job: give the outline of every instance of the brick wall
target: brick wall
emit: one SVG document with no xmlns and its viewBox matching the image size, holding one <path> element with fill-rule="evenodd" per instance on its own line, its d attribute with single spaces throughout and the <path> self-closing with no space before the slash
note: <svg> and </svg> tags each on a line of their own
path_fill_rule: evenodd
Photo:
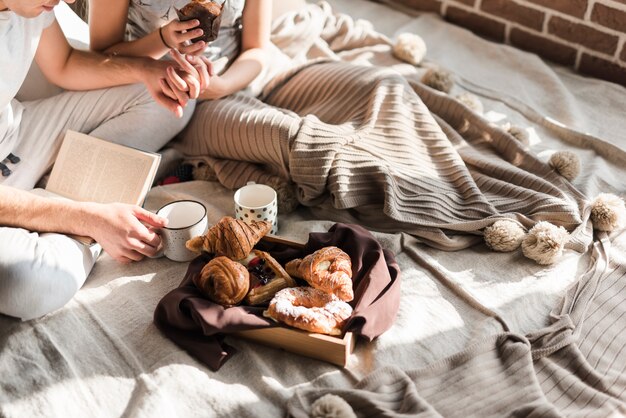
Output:
<svg viewBox="0 0 626 418">
<path fill-rule="evenodd" d="M 436 12 L 444 16 L 446 20 L 467 28 L 480 35 L 536 53 L 554 62 L 574 68 L 582 73 L 615 82 L 626 86 L 626 0 L 382 0 L 416 10 Z"/>
</svg>

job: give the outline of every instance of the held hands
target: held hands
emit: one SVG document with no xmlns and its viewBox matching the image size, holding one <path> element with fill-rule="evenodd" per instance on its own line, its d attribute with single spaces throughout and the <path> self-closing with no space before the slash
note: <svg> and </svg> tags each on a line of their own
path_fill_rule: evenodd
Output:
<svg viewBox="0 0 626 418">
<path fill-rule="evenodd" d="M 178 117 L 182 117 L 183 109 L 190 99 L 197 99 L 201 94 L 203 99 L 217 99 L 226 95 L 223 83 L 220 77 L 214 74 L 212 63 L 204 56 L 181 55 L 178 51 L 173 49 L 169 51 L 173 59 L 174 66 L 171 61 L 150 61 L 150 66 L 146 64 L 144 82 L 153 97 L 157 102 L 170 110 Z"/>
<path fill-rule="evenodd" d="M 193 39 L 203 35 L 203 30 L 198 27 L 200 23 L 196 18 L 191 20 L 182 22 L 178 20 L 173 20 L 159 29 L 161 39 L 167 48 L 178 50 L 181 54 L 196 55 L 201 54 L 206 46 L 206 42 L 202 41 L 195 42 L 188 44 Z"/>
<path fill-rule="evenodd" d="M 189 100 L 198 98 L 201 91 L 206 88 L 209 78 L 209 70 L 212 74 L 212 67 L 207 60 L 199 60 L 197 65 L 192 65 L 175 50 L 170 50 L 171 55 L 174 59 L 174 64 L 170 61 L 147 60 L 143 68 L 143 81 L 155 101 L 174 113 L 179 119 L 183 114 L 183 109 Z"/>
<path fill-rule="evenodd" d="M 171 50 L 170 54 L 178 65 L 177 67 L 169 67 L 167 70 L 167 78 L 161 80 L 160 85 L 164 94 L 171 99 L 185 105 L 189 98 L 195 99 L 208 90 L 216 77 L 213 72 L 213 65 L 205 56 L 183 56 L 175 50 Z"/>
<path fill-rule="evenodd" d="M 161 86 L 165 94 L 172 99 L 179 99 L 179 91 L 188 91 L 191 97 L 211 100 L 221 98 L 227 95 L 226 87 L 222 79 L 219 75 L 214 74 L 213 65 L 206 57 L 189 55 L 183 56 L 173 49 L 170 54 L 179 65 L 178 69 L 168 69 L 168 78 L 164 80 Z M 179 76 L 180 74 L 193 75 L 191 83 L 184 77 Z M 193 83 L 193 79 L 196 75 L 200 83 L 198 87 Z"/>
<path fill-rule="evenodd" d="M 103 204 L 93 203 L 90 207 L 89 213 L 91 214 L 87 226 L 90 231 L 89 235 L 98 242 L 111 257 L 120 262 L 125 263 L 142 260 L 144 256 L 155 256 L 161 241 L 161 237 L 150 228 L 166 226 L 167 220 L 137 206 L 119 203 Z"/>
</svg>

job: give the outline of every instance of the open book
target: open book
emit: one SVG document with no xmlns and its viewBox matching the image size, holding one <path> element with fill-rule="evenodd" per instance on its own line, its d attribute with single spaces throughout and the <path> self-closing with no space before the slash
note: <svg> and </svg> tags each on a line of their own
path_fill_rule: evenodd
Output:
<svg viewBox="0 0 626 418">
<path fill-rule="evenodd" d="M 78 201 L 88 201 L 102 203 L 110 203 L 115 202 L 140 205 L 142 204 L 154 180 L 161 158 L 159 154 L 143 151 L 109 142 L 84 134 L 73 131 L 67 131 L 43 194 L 50 196 L 58 196 Z M 91 238 L 73 236 L 80 241 L 90 244 L 94 242 Z"/>
</svg>

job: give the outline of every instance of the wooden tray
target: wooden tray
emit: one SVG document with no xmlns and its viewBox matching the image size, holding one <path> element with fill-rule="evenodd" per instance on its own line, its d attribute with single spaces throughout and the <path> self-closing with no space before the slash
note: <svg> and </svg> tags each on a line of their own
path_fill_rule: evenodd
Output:
<svg viewBox="0 0 626 418">
<path fill-rule="evenodd" d="M 242 331 L 230 334 L 272 347 L 277 348 L 345 367 L 354 350 L 356 339 L 352 332 L 345 333 L 343 337 L 331 336 L 323 334 L 312 333 L 285 326 L 279 326 L 270 328 Z M 262 238 L 264 242 L 276 243 L 298 248 L 303 248 L 304 244 L 269 235 Z"/>
</svg>

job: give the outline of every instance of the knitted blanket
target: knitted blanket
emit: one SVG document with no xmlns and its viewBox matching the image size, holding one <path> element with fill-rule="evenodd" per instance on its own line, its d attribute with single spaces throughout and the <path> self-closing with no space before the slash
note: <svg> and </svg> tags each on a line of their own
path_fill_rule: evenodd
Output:
<svg viewBox="0 0 626 418">
<path fill-rule="evenodd" d="M 299 51 L 290 61 L 293 68 L 273 78 L 257 99 L 241 93 L 222 100 L 202 103 L 178 146 L 187 156 L 206 156 L 221 183 L 230 188 L 240 187 L 248 181 L 269 182 L 273 174 L 296 184 L 299 203 L 317 208 L 319 215 L 329 219 L 355 222 L 379 231 L 409 233 L 437 248 L 457 250 L 475 243 L 482 230 L 499 219 L 510 218 L 529 228 L 541 219 L 573 230 L 582 223 L 581 214 L 585 206 L 585 197 L 548 165 L 528 150 L 525 144 L 500 127 L 491 123 L 452 96 L 428 87 L 418 80 L 424 69 L 402 72 L 388 66 L 400 63 L 392 55 L 391 42 L 361 22 L 355 22 L 345 15 L 334 15 L 326 4 L 309 8 L 290 21 L 289 44 L 284 46 L 278 29 L 273 40 L 286 52 Z M 577 234 L 582 248 L 589 243 L 589 234 Z"/>
<path fill-rule="evenodd" d="M 458 353 L 417 370 L 403 370 L 399 367 L 389 366 L 376 370 L 351 388 L 314 388 L 301 391 L 289 401 L 289 416 L 297 417 L 320 416 L 396 417 L 401 416 L 440 417 L 494 416 L 556 417 L 569 416 L 624 416 L 626 412 L 626 358 L 624 354 L 623 319 L 626 314 L 626 297 L 624 293 L 626 270 L 623 264 L 609 263 L 611 244 L 606 236 L 594 246 L 594 263 L 588 272 L 571 288 L 553 312 L 551 326 L 526 335 L 506 332 L 481 339 Z M 337 411 L 348 411 L 342 415 Z"/>
<path fill-rule="evenodd" d="M 64 308 L 39 320 L 23 322 L 0 315 L 0 416 L 13 417 L 170 417 L 218 416 L 251 418 L 308 415 L 312 404 L 325 393 L 337 394 L 351 404 L 357 415 L 396 415 L 449 416 L 549 416 L 621 416 L 625 414 L 624 297 L 626 232 L 610 234 L 610 246 L 585 253 L 566 249 L 556 263 L 546 268 L 522 256 L 520 251 L 496 254 L 480 244 L 455 252 L 437 250 L 404 233 L 373 233 L 384 249 L 394 253 L 402 274 L 400 305 L 393 327 L 372 342 L 359 341 L 347 369 L 229 336 L 225 341 L 239 352 L 215 373 L 167 339 L 153 324 L 153 311 L 163 296 L 178 286 L 189 265 L 160 258 L 122 266 L 103 253 L 83 288 Z M 332 4 L 356 17 L 368 18 L 390 36 L 409 31 L 421 35 L 429 48 L 427 56 L 455 74 L 455 85 L 449 96 L 468 91 L 478 95 L 484 106 L 484 118 L 499 126 L 507 122 L 522 127 L 529 135 L 528 147 L 541 163 L 554 152 L 565 148 L 581 157 L 581 174 L 571 182 L 588 197 L 606 191 L 626 197 L 626 121 L 621 115 L 626 96 L 624 88 L 599 80 L 583 78 L 509 46 L 489 42 L 436 17 L 425 15 L 416 19 L 369 0 L 332 0 Z M 304 65 L 309 58 L 343 60 L 367 67 L 374 63 L 407 77 L 411 86 L 424 70 L 391 58 L 388 44 L 364 22 L 328 14 L 313 5 L 307 11 L 282 17 L 273 28 L 274 40 L 291 65 Z M 233 192 L 215 182 L 195 181 L 152 188 L 144 207 L 152 211 L 173 200 L 194 199 L 206 204 L 210 224 L 233 212 Z M 279 234 L 287 239 L 304 243 L 311 232 L 325 232 L 335 223 L 322 218 L 327 212 L 341 220 L 357 216 L 356 209 L 334 209 L 326 191 L 322 203 L 279 214 Z M 222 179 L 238 179 L 229 170 L 266 181 L 282 177 L 283 146 L 278 161 L 270 165 L 244 148 L 238 150 L 250 163 L 214 158 Z M 300 123 L 282 123 L 288 119 L 303 120 L 293 111 L 281 111 L 268 135 L 278 145 L 299 133 Z M 253 109 L 275 108 L 253 98 L 241 99 Z M 471 173 L 475 170 L 463 154 L 466 148 L 454 147 Z M 321 32 L 321 28 L 337 27 L 342 21 L 346 36 L 336 31 Z M 246 112 L 251 121 L 265 113 Z M 579 218 L 586 227 L 587 212 L 582 210 Z M 208 124 L 198 128 L 220 134 Z M 290 31 L 301 36 L 288 43 Z M 303 46 L 302 38 L 313 39 L 318 40 Z M 569 187 L 563 193 L 579 199 Z M 55 11 L 68 9 L 63 3 Z"/>
</svg>

